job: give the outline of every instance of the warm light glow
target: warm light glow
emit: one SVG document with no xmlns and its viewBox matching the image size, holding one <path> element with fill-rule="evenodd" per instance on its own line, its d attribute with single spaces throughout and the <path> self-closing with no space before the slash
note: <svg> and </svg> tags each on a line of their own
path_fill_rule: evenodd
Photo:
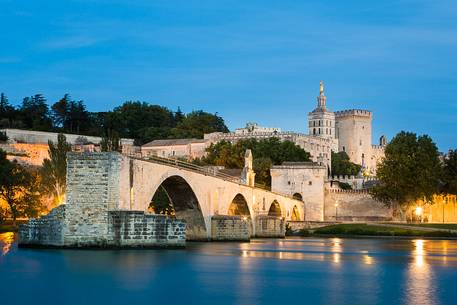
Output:
<svg viewBox="0 0 457 305">
<path fill-rule="evenodd" d="M 340 205 L 337 203 L 335 203 L 334 206 L 337 207 Z"/>
<path fill-rule="evenodd" d="M 420 208 L 419 206 L 415 208 L 415 214 L 418 216 L 422 215 L 423 210 L 421 206 Z"/>
<path fill-rule="evenodd" d="M 425 253 L 424 248 L 424 240 L 416 240 L 414 241 L 415 249 L 414 253 L 415 255 L 415 262 L 416 266 L 420 268 L 424 266 L 424 257 Z"/>
<path fill-rule="evenodd" d="M 12 232 L 7 232 L 5 233 L 1 233 L 0 236 L 0 244 L 3 244 L 1 249 L 1 253 L 3 257 L 5 255 L 9 252 L 14 241 L 14 233 Z"/>
<path fill-rule="evenodd" d="M 249 220 L 248 219 L 245 215 L 242 219 L 245 221 Z"/>
</svg>

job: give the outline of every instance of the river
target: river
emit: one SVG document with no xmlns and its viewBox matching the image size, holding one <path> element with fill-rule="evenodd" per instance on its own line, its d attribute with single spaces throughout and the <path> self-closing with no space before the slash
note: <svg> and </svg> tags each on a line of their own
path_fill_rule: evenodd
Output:
<svg viewBox="0 0 457 305">
<path fill-rule="evenodd" d="M 274 305 L 291 304 L 457 304 L 457 240 L 353 239 L 327 238 L 256 239 L 248 243 L 188 243 L 186 250 L 64 250 L 18 249 L 13 233 L 1 233 L 0 238 L 0 304 L 6 305 L 63 304 L 208 304 L 216 305 L 233 304 L 270 304 Z"/>
</svg>

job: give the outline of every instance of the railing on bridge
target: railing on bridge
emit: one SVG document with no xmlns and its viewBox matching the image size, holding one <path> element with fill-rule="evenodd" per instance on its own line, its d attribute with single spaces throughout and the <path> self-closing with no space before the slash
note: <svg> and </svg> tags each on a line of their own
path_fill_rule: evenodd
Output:
<svg viewBox="0 0 457 305">
<path fill-rule="evenodd" d="M 228 181 L 236 183 L 241 184 L 241 177 L 236 177 L 223 173 L 219 172 L 219 170 L 214 168 L 200 166 L 191 163 L 176 159 L 155 156 L 141 157 L 130 155 L 131 158 L 140 160 L 144 161 L 148 161 L 160 164 L 171 166 L 179 169 L 183 169 L 206 175 L 216 177 Z M 269 191 L 271 191 L 267 186 L 255 183 L 255 187 L 263 189 Z M 289 197 L 291 196 L 284 195 L 283 196 Z"/>
</svg>

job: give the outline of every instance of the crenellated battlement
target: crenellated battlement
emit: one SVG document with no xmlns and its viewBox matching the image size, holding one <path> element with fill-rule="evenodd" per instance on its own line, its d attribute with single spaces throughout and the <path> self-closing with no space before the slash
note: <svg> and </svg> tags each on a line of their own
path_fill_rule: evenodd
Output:
<svg viewBox="0 0 457 305">
<path fill-rule="evenodd" d="M 333 112 L 335 113 L 335 117 L 338 118 L 349 116 L 360 116 L 372 118 L 372 112 L 368 110 L 358 109 L 349 109 L 347 110 L 337 111 Z"/>
</svg>

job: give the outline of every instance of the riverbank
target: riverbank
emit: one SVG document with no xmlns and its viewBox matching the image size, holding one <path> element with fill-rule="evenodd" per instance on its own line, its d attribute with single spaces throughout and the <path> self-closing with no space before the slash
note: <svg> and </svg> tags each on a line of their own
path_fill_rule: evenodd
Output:
<svg viewBox="0 0 457 305">
<path fill-rule="evenodd" d="M 3 224 L 1 225 L 0 226 L 0 233 L 13 232 L 17 232 L 18 230 L 18 226 L 15 226 L 11 224 Z"/>
<path fill-rule="evenodd" d="M 371 237 L 412 237 L 435 238 L 457 238 L 457 233 L 450 231 L 445 231 L 441 229 L 433 230 L 433 226 L 427 226 L 426 229 L 422 229 L 421 226 L 405 228 L 400 225 L 399 226 L 391 225 L 387 226 L 379 224 L 380 225 L 372 224 L 335 224 L 311 230 L 303 230 L 292 232 L 288 232 L 287 236 L 300 236 L 304 237 L 313 236 L 327 236 L 350 237 L 358 236 Z"/>
</svg>

